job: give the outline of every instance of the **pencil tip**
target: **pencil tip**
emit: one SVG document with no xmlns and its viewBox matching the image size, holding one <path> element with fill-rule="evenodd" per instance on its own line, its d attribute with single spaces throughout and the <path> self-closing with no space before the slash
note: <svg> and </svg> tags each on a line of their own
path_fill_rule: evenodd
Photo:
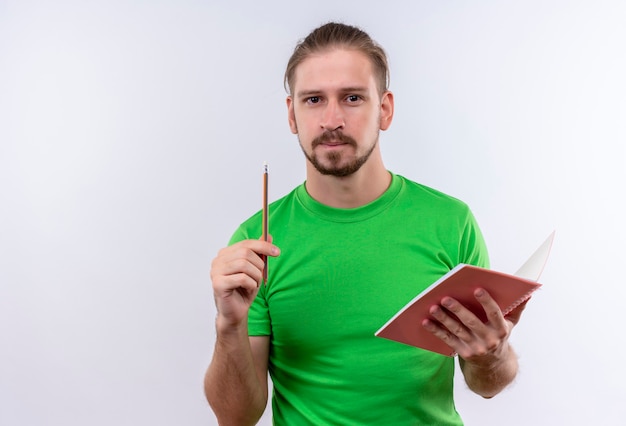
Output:
<svg viewBox="0 0 626 426">
<path fill-rule="evenodd" d="M 266 161 L 265 160 L 263 164 L 264 166 L 264 170 L 266 174 L 268 171 L 268 165 Z"/>
</svg>

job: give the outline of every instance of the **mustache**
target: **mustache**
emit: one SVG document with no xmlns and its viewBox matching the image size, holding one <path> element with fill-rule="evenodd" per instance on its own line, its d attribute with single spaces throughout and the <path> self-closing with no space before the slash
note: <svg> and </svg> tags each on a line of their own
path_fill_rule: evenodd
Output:
<svg viewBox="0 0 626 426">
<path fill-rule="evenodd" d="M 343 134 L 343 132 L 337 130 L 329 131 L 327 130 L 319 136 L 315 138 L 312 142 L 312 149 L 319 145 L 332 142 L 338 142 L 349 145 L 355 147 L 357 146 L 356 140 L 347 135 Z"/>
</svg>

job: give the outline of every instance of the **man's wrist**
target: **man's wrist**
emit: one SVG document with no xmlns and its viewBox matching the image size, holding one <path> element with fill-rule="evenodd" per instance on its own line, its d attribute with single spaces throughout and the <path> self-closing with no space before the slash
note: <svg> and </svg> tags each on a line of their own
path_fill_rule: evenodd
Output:
<svg viewBox="0 0 626 426">
<path fill-rule="evenodd" d="M 218 312 L 216 316 L 215 322 L 216 332 L 218 336 L 240 335 L 244 332 L 247 336 L 247 315 L 242 318 L 238 320 L 233 320 L 226 317 Z"/>
</svg>

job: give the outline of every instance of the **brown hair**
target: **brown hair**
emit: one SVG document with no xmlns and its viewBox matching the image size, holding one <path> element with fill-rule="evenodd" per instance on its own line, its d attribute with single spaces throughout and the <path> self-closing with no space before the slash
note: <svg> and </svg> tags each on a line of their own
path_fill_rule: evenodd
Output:
<svg viewBox="0 0 626 426">
<path fill-rule="evenodd" d="M 345 48 L 357 50 L 363 53 L 371 60 L 374 71 L 377 75 L 378 88 L 381 94 L 388 89 L 389 79 L 389 67 L 385 51 L 365 32 L 356 27 L 340 23 L 330 22 L 315 29 L 304 39 L 297 44 L 291 57 L 288 62 L 284 78 L 284 84 L 287 92 L 292 93 L 295 83 L 295 68 L 311 54 L 334 48 Z"/>
</svg>

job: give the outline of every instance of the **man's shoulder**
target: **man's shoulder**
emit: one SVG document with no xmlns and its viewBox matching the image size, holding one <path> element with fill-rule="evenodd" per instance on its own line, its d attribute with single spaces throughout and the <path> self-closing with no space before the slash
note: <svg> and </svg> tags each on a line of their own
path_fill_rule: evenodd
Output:
<svg viewBox="0 0 626 426">
<path fill-rule="evenodd" d="M 408 199 L 413 200 L 419 200 L 426 204 L 441 206 L 444 205 L 452 208 L 453 207 L 464 210 L 468 209 L 468 205 L 462 200 L 441 190 L 437 189 L 433 187 L 407 178 L 401 175 L 395 175 L 403 181 L 403 185 L 405 189 L 405 193 Z"/>
</svg>

